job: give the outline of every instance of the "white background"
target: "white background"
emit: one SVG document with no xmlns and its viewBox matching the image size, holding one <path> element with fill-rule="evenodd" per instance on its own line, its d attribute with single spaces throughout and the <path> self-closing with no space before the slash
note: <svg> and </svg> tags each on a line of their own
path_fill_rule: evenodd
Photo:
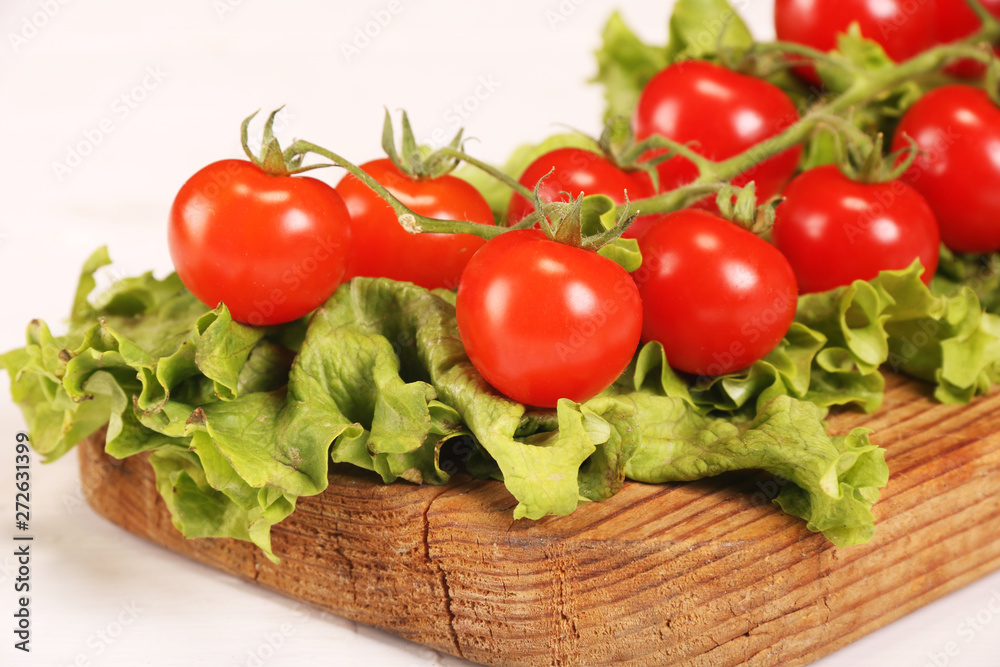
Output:
<svg viewBox="0 0 1000 667">
<path fill-rule="evenodd" d="M 601 107 L 600 90 L 584 83 L 593 73 L 600 28 L 616 3 L 599 0 L 472 2 L 450 0 L 356 0 L 351 2 L 236 0 L 177 0 L 155 3 L 120 0 L 5 0 L 0 7 L 0 137 L 0 282 L 3 298 L 0 351 L 22 345 L 24 324 L 42 317 L 58 330 L 67 312 L 79 267 L 94 248 L 107 243 L 116 265 L 104 278 L 153 270 L 160 276 L 171 270 L 165 243 L 165 221 L 173 195 L 188 176 L 212 160 L 241 156 L 237 126 L 251 111 L 288 104 L 280 138 L 305 137 L 359 162 L 378 157 L 383 107 L 408 109 L 419 136 L 428 137 L 438 128 L 452 135 L 456 115 L 464 115 L 468 134 L 480 140 L 469 148 L 487 160 L 501 161 L 516 144 L 560 131 L 559 123 L 597 134 Z M 0 664 L 7 665 L 378 665 L 466 664 L 380 632 L 317 612 L 154 547 L 102 521 L 81 502 L 74 455 L 45 468 L 35 460 L 32 475 L 32 654 L 12 650 L 13 572 L 13 509 L 14 436 L 25 424 L 0 381 Z M 925 666 L 952 641 L 960 654 L 938 657 L 936 665 L 1000 665 L 1000 617 L 966 641 L 959 625 L 1000 597 L 1000 574 L 995 574 L 878 632 L 819 662 L 822 667 L 869 665 Z M 645 39 L 663 43 L 670 3 L 623 0 L 617 5 Z M 740 7 L 758 38 L 771 38 L 771 0 L 745 0 Z M 350 58 L 345 52 L 375 12 L 386 16 L 391 5 L 397 12 Z M 313 174 L 335 182 L 340 174 L 322 170 Z M 70 172 L 57 174 L 55 163 L 66 164 Z"/>
</svg>

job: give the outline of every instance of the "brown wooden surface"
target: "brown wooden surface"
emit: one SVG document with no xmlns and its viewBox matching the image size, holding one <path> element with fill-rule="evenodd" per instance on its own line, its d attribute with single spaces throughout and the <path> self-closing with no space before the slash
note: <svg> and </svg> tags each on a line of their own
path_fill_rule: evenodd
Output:
<svg viewBox="0 0 1000 667">
<path fill-rule="evenodd" d="M 366 475 L 338 468 L 323 495 L 299 500 L 297 511 L 273 530 L 273 546 L 283 563 L 274 566 L 251 545 L 233 540 L 185 540 L 173 527 L 144 456 L 119 462 L 104 455 L 102 434 L 80 447 L 82 484 L 93 509 L 116 524 L 182 554 L 342 616 L 383 629 L 419 643 L 484 664 L 523 665 L 684 664 L 704 666 L 806 664 L 1000 567 L 1000 393 L 959 408 L 932 403 L 921 385 L 890 377 L 884 407 L 873 415 L 841 413 L 830 420 L 835 433 L 861 424 L 876 429 L 872 440 L 887 448 L 891 479 L 876 507 L 878 534 L 869 545 L 839 549 L 765 501 L 772 490 L 766 478 L 728 477 L 724 480 L 654 486 L 630 483 L 610 501 L 584 506 L 570 516 L 535 521 L 512 521 L 513 501 L 499 483 L 470 481 L 445 487 L 385 486 Z"/>
</svg>

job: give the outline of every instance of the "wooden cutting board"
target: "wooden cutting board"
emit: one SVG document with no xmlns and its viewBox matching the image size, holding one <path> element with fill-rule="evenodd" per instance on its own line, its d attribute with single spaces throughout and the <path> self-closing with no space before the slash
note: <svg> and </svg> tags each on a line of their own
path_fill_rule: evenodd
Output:
<svg viewBox="0 0 1000 667">
<path fill-rule="evenodd" d="M 275 566 L 250 544 L 228 539 L 185 540 L 173 527 L 145 456 L 119 461 L 104 455 L 102 432 L 80 447 L 81 483 L 94 510 L 123 528 L 199 561 L 342 616 L 478 663 L 504 665 L 686 664 L 703 666 L 806 664 L 1000 567 L 1000 392 L 960 408 L 933 403 L 926 386 L 889 375 L 885 404 L 874 416 L 845 412 L 830 418 L 836 434 L 862 424 L 876 430 L 872 440 L 887 448 L 891 479 L 875 509 L 879 534 L 868 545 L 839 549 L 769 503 L 777 489 L 772 478 L 739 476 L 684 484 L 650 485 L 629 482 L 614 499 L 584 506 L 568 517 L 513 521 L 513 501 L 500 483 L 464 480 L 442 487 L 419 487 L 403 483 L 386 486 L 354 469 L 335 468 L 324 494 L 299 500 L 297 511 L 273 530 L 273 546 L 283 563 Z"/>
</svg>

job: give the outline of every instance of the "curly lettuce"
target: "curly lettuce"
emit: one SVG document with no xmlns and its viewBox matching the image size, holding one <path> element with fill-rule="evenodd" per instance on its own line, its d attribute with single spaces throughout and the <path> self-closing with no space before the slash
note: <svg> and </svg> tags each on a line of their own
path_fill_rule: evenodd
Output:
<svg viewBox="0 0 1000 667">
<path fill-rule="evenodd" d="M 162 280 L 147 275 L 121 280 L 92 304 L 93 273 L 110 260 L 102 248 L 84 265 L 67 335 L 55 337 L 40 320 L 29 324 L 25 347 L 0 356 L 28 425 L 34 448 L 50 461 L 107 424 L 106 453 L 119 458 L 147 452 L 175 526 L 187 537 L 225 536 L 252 541 L 271 557 L 270 528 L 294 510 L 297 498 L 324 491 L 330 462 L 350 464 L 377 473 L 384 482 L 445 484 L 456 471 L 456 452 L 468 473 L 502 480 L 517 502 L 514 518 L 569 514 L 581 503 L 611 498 L 628 479 L 652 483 L 686 481 L 738 470 L 762 470 L 788 481 L 774 502 L 838 545 L 864 543 L 874 532 L 871 508 L 888 475 L 882 450 L 872 444 L 863 428 L 841 436 L 828 436 L 824 421 L 829 406 L 850 405 L 873 411 L 881 400 L 883 381 L 879 368 L 886 364 L 934 383 L 938 399 L 958 403 L 989 389 L 1000 354 L 1000 317 L 982 311 L 970 287 L 937 296 L 921 282 L 919 265 L 826 293 L 802 297 L 796 322 L 778 348 L 743 372 L 710 378 L 692 378 L 675 373 L 657 342 L 642 346 L 625 374 L 603 394 L 581 404 L 563 399 L 554 410 L 532 410 L 499 394 L 479 375 L 466 356 L 456 325 L 453 294 L 384 279 L 357 279 L 341 287 L 310 319 L 276 327 L 250 327 L 233 321 L 224 305 L 208 310 L 172 275 Z"/>
</svg>

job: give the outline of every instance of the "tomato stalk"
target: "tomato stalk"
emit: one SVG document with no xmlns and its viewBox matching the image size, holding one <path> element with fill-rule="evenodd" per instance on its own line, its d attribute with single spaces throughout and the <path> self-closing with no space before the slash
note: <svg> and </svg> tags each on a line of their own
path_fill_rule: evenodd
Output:
<svg viewBox="0 0 1000 667">
<path fill-rule="evenodd" d="M 460 160 L 480 170 L 494 178 L 522 196 L 530 200 L 533 196 L 532 191 L 521 184 L 515 179 L 500 170 L 457 149 L 449 147 L 445 147 L 438 150 L 442 154 Z"/>
<path fill-rule="evenodd" d="M 273 133 L 273 124 L 276 116 L 284 107 L 282 106 L 272 112 L 265 121 L 260 155 L 254 155 L 249 146 L 249 125 L 259 112 L 259 109 L 246 118 L 241 125 L 241 145 L 249 160 L 267 174 L 271 176 L 283 177 L 329 166 L 324 164 L 301 166 L 302 155 L 285 154 Z"/>
<path fill-rule="evenodd" d="M 693 160 L 700 174 L 691 185 L 706 185 L 729 180 L 769 158 L 806 141 L 814 130 L 823 123 L 829 123 L 831 117 L 839 116 L 887 91 L 939 69 L 952 60 L 967 58 L 989 64 L 993 59 L 993 53 L 972 45 L 995 35 L 1000 36 L 1000 23 L 993 19 L 978 32 L 962 42 L 937 46 L 895 66 L 857 78 L 852 86 L 831 100 L 814 105 L 801 119 L 780 133 L 728 159 L 715 161 L 699 156 L 699 160 Z M 631 206 L 641 209 L 644 214 L 665 213 L 676 210 L 686 203 L 687 194 L 678 189 L 633 202 Z M 674 149 L 683 147 L 675 142 Z M 624 212 L 626 207 L 620 206 L 619 211 Z"/>
<path fill-rule="evenodd" d="M 1000 40 L 1000 21 L 978 0 L 966 0 L 967 4 L 981 22 L 982 26 L 980 30 L 970 38 L 964 41 L 977 40 L 983 40 L 993 44 Z"/>
<path fill-rule="evenodd" d="M 390 113 L 386 108 L 383 126 L 382 147 L 388 157 L 401 172 L 416 180 L 435 179 L 450 173 L 458 165 L 458 161 L 445 154 L 442 150 L 434 151 L 417 143 L 407 113 L 403 110 L 402 117 L 401 150 L 397 151 L 395 143 L 395 134 Z M 457 149 L 462 145 L 463 129 L 459 130 L 448 146 Z"/>
<path fill-rule="evenodd" d="M 621 160 L 626 163 L 632 163 L 649 150 L 662 149 L 669 149 L 666 153 L 658 155 L 646 161 L 647 164 L 654 165 L 679 155 L 691 161 L 701 169 L 708 169 L 713 164 L 711 160 L 698 153 L 688 144 L 679 142 L 657 135 L 648 138 L 628 148 L 623 154 Z"/>
<path fill-rule="evenodd" d="M 479 224 L 468 221 L 441 220 L 417 214 L 401 202 L 387 189 L 355 164 L 335 153 L 316 144 L 303 140 L 297 140 L 286 150 L 285 155 L 297 156 L 312 153 L 328 159 L 334 164 L 345 169 L 378 194 L 395 212 L 401 225 L 411 233 L 462 233 L 471 234 L 488 240 L 504 232 L 505 228 Z"/>
<path fill-rule="evenodd" d="M 536 211 L 511 227 L 505 228 L 458 220 L 445 220 L 427 217 L 414 212 L 364 170 L 336 153 L 305 140 L 297 140 L 283 153 L 286 159 L 301 159 L 305 154 L 314 153 L 345 169 L 377 194 L 393 209 L 401 226 L 411 233 L 431 233 L 470 234 L 488 240 L 513 229 L 526 229 L 540 224 L 549 237 L 566 244 L 590 250 L 597 250 L 619 238 L 636 216 L 629 214 L 627 204 L 623 211 L 617 214 L 618 224 L 597 234 L 584 236 L 581 231 L 582 197 L 568 202 L 541 202 L 534 193 L 498 170 L 454 148 L 443 148 L 438 151 L 441 155 L 465 161 L 497 178 L 519 193 L 536 201 Z M 691 186 L 688 190 L 701 193 L 716 192 L 721 184 Z M 555 218 L 556 222 L 551 222 L 550 217 Z"/>
<path fill-rule="evenodd" d="M 826 52 L 806 45 L 793 42 L 775 41 L 775 42 L 755 44 L 754 55 L 760 55 L 772 53 L 797 55 L 809 62 L 823 62 L 850 72 L 855 72 L 859 71 L 852 63 L 835 53 Z M 787 67 L 800 67 L 803 63 L 789 60 L 783 64 Z"/>
<path fill-rule="evenodd" d="M 641 211 L 644 215 L 672 212 L 709 194 L 718 193 L 728 181 L 765 160 L 806 141 L 815 130 L 825 124 L 844 129 L 853 140 L 860 140 L 857 132 L 845 128 L 849 124 L 841 115 L 905 83 L 937 70 L 953 60 L 966 58 L 989 64 L 993 61 L 993 54 L 974 45 L 984 41 L 1000 41 L 1000 23 L 975 0 L 968 0 L 978 14 L 983 14 L 983 26 L 977 33 L 960 42 L 935 47 L 895 66 L 857 77 L 849 88 L 832 99 L 815 104 L 803 117 L 780 133 L 728 159 L 715 161 L 698 154 L 691 146 L 662 137 L 652 137 L 628 149 L 628 155 L 639 155 L 651 149 L 667 149 L 667 154 L 653 159 L 664 160 L 677 155 L 690 160 L 697 168 L 699 175 L 693 182 L 658 195 L 619 205 L 615 212 L 622 223 L 587 242 L 587 246 L 607 243 L 626 229 L 630 211 Z M 274 113 L 266 123 L 261 157 L 252 156 L 246 142 L 247 125 L 253 116 L 244 121 L 242 132 L 244 149 L 253 161 L 270 173 L 285 175 L 329 165 L 300 166 L 304 154 L 314 153 L 345 169 L 378 194 L 394 210 L 401 225 L 411 233 L 457 233 L 470 234 L 489 240 L 511 229 L 461 221 L 435 219 L 415 213 L 368 174 L 342 156 L 310 142 L 298 140 L 280 154 L 271 130 Z M 501 171 L 461 151 L 457 144 L 437 150 L 438 158 L 464 161 L 495 178 L 526 198 L 535 199 L 532 192 Z M 542 223 L 549 215 L 566 216 L 565 203 L 539 203 L 538 209 L 512 228 L 523 229 Z M 796 45 L 773 43 L 763 47 L 769 50 L 783 50 L 812 58 L 822 58 L 841 66 L 850 66 L 834 57 Z M 403 151 L 416 156 L 420 150 L 409 141 Z"/>
</svg>

